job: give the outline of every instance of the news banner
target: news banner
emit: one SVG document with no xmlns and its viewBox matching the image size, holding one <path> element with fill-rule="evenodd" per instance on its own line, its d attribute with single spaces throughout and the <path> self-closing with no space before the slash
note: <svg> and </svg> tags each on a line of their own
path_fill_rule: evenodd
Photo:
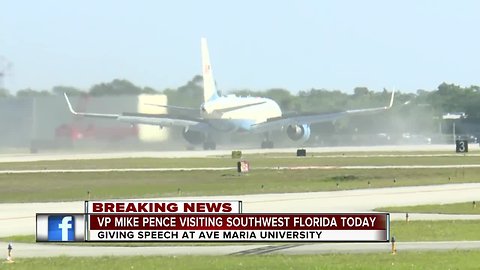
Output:
<svg viewBox="0 0 480 270">
<path fill-rule="evenodd" d="M 129 201 L 85 201 L 85 213 L 38 213 L 36 217 L 36 242 L 142 242 L 239 242 L 243 241 L 260 242 L 388 242 L 390 237 L 390 218 L 389 213 L 242 213 L 242 201 L 227 201 L 223 200 L 207 201 L 147 201 L 143 200 Z"/>
</svg>

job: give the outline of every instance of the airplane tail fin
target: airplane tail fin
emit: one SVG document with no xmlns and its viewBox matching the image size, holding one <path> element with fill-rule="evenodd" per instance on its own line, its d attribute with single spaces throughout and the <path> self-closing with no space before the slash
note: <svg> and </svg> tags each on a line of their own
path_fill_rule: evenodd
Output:
<svg viewBox="0 0 480 270">
<path fill-rule="evenodd" d="M 204 102 L 206 102 L 218 98 L 217 90 L 216 88 L 212 70 L 210 62 L 209 51 L 208 52 L 207 42 L 206 38 L 202 38 L 201 41 L 202 64 L 203 79 L 203 83 L 204 91 L 203 89 L 204 97 Z"/>
</svg>

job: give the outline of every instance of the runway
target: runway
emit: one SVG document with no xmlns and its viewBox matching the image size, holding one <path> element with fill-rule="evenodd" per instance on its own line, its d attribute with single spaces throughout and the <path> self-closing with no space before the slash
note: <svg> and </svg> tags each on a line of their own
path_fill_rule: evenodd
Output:
<svg viewBox="0 0 480 270">
<path fill-rule="evenodd" d="M 26 169 L 22 170 L 0 170 L 0 174 L 35 174 L 40 173 L 44 174 L 49 173 L 97 173 L 120 172 L 154 172 L 185 171 L 231 171 L 236 169 L 236 167 L 200 167 L 194 168 L 181 167 L 177 168 L 127 168 L 105 169 L 44 169 L 30 170 Z M 263 170 L 309 170 L 313 169 L 318 170 L 330 170 L 334 169 L 355 170 L 400 169 L 444 169 L 453 168 L 457 169 L 468 168 L 480 168 L 480 164 L 463 164 L 461 165 L 380 165 L 376 166 L 372 165 L 364 166 L 287 166 L 265 167 L 252 167 L 252 169 Z"/>
<path fill-rule="evenodd" d="M 209 256 L 230 255 L 253 255 L 276 254 L 290 255 L 311 254 L 340 253 L 368 253 L 377 252 L 388 253 L 390 250 L 390 243 L 353 243 L 345 244 L 335 243 L 301 244 L 271 245 L 263 244 L 241 245 L 223 245 L 217 246 L 213 245 L 199 246 L 156 246 L 134 247 L 104 246 L 57 245 L 49 244 L 34 244 L 14 243 L 14 259 L 19 260 L 22 258 L 41 257 L 70 256 L 76 257 L 87 256 L 95 257 L 98 256 L 150 256 L 156 255 L 167 256 L 174 256 L 193 255 L 198 256 L 205 255 Z M 411 251 L 454 250 L 461 250 L 480 249 L 480 241 L 450 241 L 448 242 L 397 242 L 397 248 L 398 252 Z M 7 242 L 0 242 L 0 246 L 8 246 Z"/>
<path fill-rule="evenodd" d="M 240 150 L 245 154 L 285 153 L 296 153 L 296 148 L 255 149 L 231 149 L 225 150 L 197 151 L 192 150 L 184 151 L 152 151 L 130 152 L 74 152 L 70 153 L 56 152 L 33 154 L 28 153 L 0 154 L 0 162 L 19 162 L 42 161 L 65 160 L 105 159 L 128 158 L 166 158 L 207 157 L 230 156 L 232 150 Z M 304 147 L 308 153 L 329 153 L 366 152 L 383 152 L 388 153 L 393 152 L 402 152 L 417 151 L 421 152 L 440 151 L 451 151 L 453 155 L 455 152 L 455 145 L 390 145 L 388 146 L 365 146 L 325 147 Z M 477 144 L 468 146 L 470 151 L 478 151 L 479 147 Z"/>
</svg>

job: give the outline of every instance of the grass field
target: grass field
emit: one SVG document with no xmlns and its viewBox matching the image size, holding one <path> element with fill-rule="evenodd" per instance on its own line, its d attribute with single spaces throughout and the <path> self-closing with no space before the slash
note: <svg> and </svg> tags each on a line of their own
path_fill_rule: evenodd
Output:
<svg viewBox="0 0 480 270">
<path fill-rule="evenodd" d="M 404 169 L 310 169 L 306 170 L 270 169 L 265 168 L 309 166 L 414 165 L 441 165 L 480 164 L 480 156 L 476 154 L 458 155 L 453 153 L 421 152 L 401 152 L 397 153 L 337 153 L 319 154 L 315 153 L 303 158 L 293 157 L 293 154 L 253 154 L 244 156 L 250 162 L 252 170 L 248 175 L 239 176 L 234 168 L 237 161 L 228 156 L 201 158 L 138 158 L 116 159 L 49 161 L 0 163 L 0 170 L 67 169 L 136 168 L 177 168 L 232 167 L 232 170 L 212 171 L 122 172 L 60 173 L 0 174 L 0 202 L 70 201 L 87 199 L 87 191 L 91 194 L 91 199 L 140 198 L 176 196 L 228 195 L 269 193 L 325 191 L 341 189 L 351 189 L 472 182 L 479 182 L 480 168 Z"/>
<path fill-rule="evenodd" d="M 229 195 L 269 193 L 327 191 L 332 190 L 387 187 L 475 182 L 479 182 L 480 168 L 467 168 L 465 169 L 389 169 L 369 170 L 355 169 L 351 170 L 341 169 L 335 169 L 323 170 L 319 169 L 297 170 L 253 170 L 247 175 L 239 176 L 235 170 L 229 171 L 132 172 L 59 173 L 37 174 L 0 174 L 0 202 L 28 202 L 85 200 L 89 190 L 92 199 L 137 198 L 169 197 L 174 196 Z"/>
<path fill-rule="evenodd" d="M 284 154 L 261 154 L 247 155 L 246 159 L 250 161 L 252 170 L 249 174 L 239 176 L 235 169 L 219 171 L 141 172 L 44 173 L 0 174 L 0 202 L 29 202 L 85 200 L 89 191 L 92 199 L 135 198 L 216 195 L 230 195 L 264 193 L 326 191 L 330 190 L 367 188 L 473 182 L 479 182 L 480 168 L 407 169 L 310 169 L 306 170 L 270 169 L 265 168 L 309 166 L 378 165 L 415 165 L 480 164 L 480 156 L 430 153 L 400 153 L 400 157 L 394 155 L 357 153 L 345 154 L 315 154 L 302 158 L 288 156 Z M 228 156 L 203 158 L 138 158 L 116 159 L 49 161 L 0 163 L 0 170 L 53 169 L 143 168 L 204 167 L 234 167 L 237 161 Z"/>
<path fill-rule="evenodd" d="M 301 255 L 285 256 L 281 255 L 225 256 L 184 256 L 164 257 L 160 256 L 136 257 L 99 257 L 89 258 L 67 257 L 50 258 L 18 259 L 14 264 L 4 264 L 0 266 L 3 269 L 84 269 L 88 270 L 95 269 L 207 269 L 296 269 L 416 269 L 478 269 L 480 260 L 480 251 L 449 251 L 445 252 L 400 252 L 395 255 L 387 253 L 337 254 L 319 255 Z"/>
<path fill-rule="evenodd" d="M 395 207 L 386 207 L 375 209 L 377 211 L 391 212 L 404 213 L 427 213 L 450 214 L 480 214 L 480 201 L 472 201 L 470 202 L 459 203 L 451 204 L 444 204 L 422 205 L 411 206 Z M 480 200 L 480 193 L 479 195 L 479 200 Z"/>
<path fill-rule="evenodd" d="M 442 220 L 438 221 L 409 221 L 408 223 L 405 221 L 395 221 L 391 222 L 391 236 L 395 236 L 397 240 L 402 242 L 421 241 L 467 241 L 480 240 L 480 220 Z"/>
</svg>

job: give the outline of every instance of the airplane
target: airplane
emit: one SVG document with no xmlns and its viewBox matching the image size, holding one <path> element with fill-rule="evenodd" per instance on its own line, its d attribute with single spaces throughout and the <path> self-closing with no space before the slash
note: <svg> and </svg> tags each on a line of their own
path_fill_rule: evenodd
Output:
<svg viewBox="0 0 480 270">
<path fill-rule="evenodd" d="M 275 131 L 284 131 L 292 141 L 305 142 L 310 136 L 310 125 L 315 123 L 332 122 L 340 118 L 356 114 L 366 114 L 384 111 L 391 108 L 394 100 L 394 90 L 391 96 L 389 105 L 384 107 L 349 110 L 334 113 L 287 116 L 283 115 L 279 105 L 272 99 L 260 97 L 240 97 L 233 95 L 222 96 L 218 94 L 214 78 L 206 39 L 201 37 L 201 48 L 203 83 L 203 103 L 199 108 L 191 108 L 167 105 L 147 104 L 161 107 L 189 112 L 194 111 L 200 111 L 200 115 L 189 117 L 184 115 L 130 113 L 126 112 L 119 114 L 107 114 L 84 112 L 75 112 L 66 93 L 64 95 L 70 112 L 74 115 L 88 117 L 114 119 L 118 121 L 133 124 L 140 124 L 155 125 L 162 128 L 176 126 L 183 128 L 183 136 L 186 141 L 194 145 L 202 144 L 205 150 L 216 148 L 215 134 L 222 133 L 230 134 L 235 132 L 255 134 L 264 134 L 264 139 L 261 143 L 261 148 L 273 148 L 274 144 L 269 138 L 271 133 Z"/>
</svg>

